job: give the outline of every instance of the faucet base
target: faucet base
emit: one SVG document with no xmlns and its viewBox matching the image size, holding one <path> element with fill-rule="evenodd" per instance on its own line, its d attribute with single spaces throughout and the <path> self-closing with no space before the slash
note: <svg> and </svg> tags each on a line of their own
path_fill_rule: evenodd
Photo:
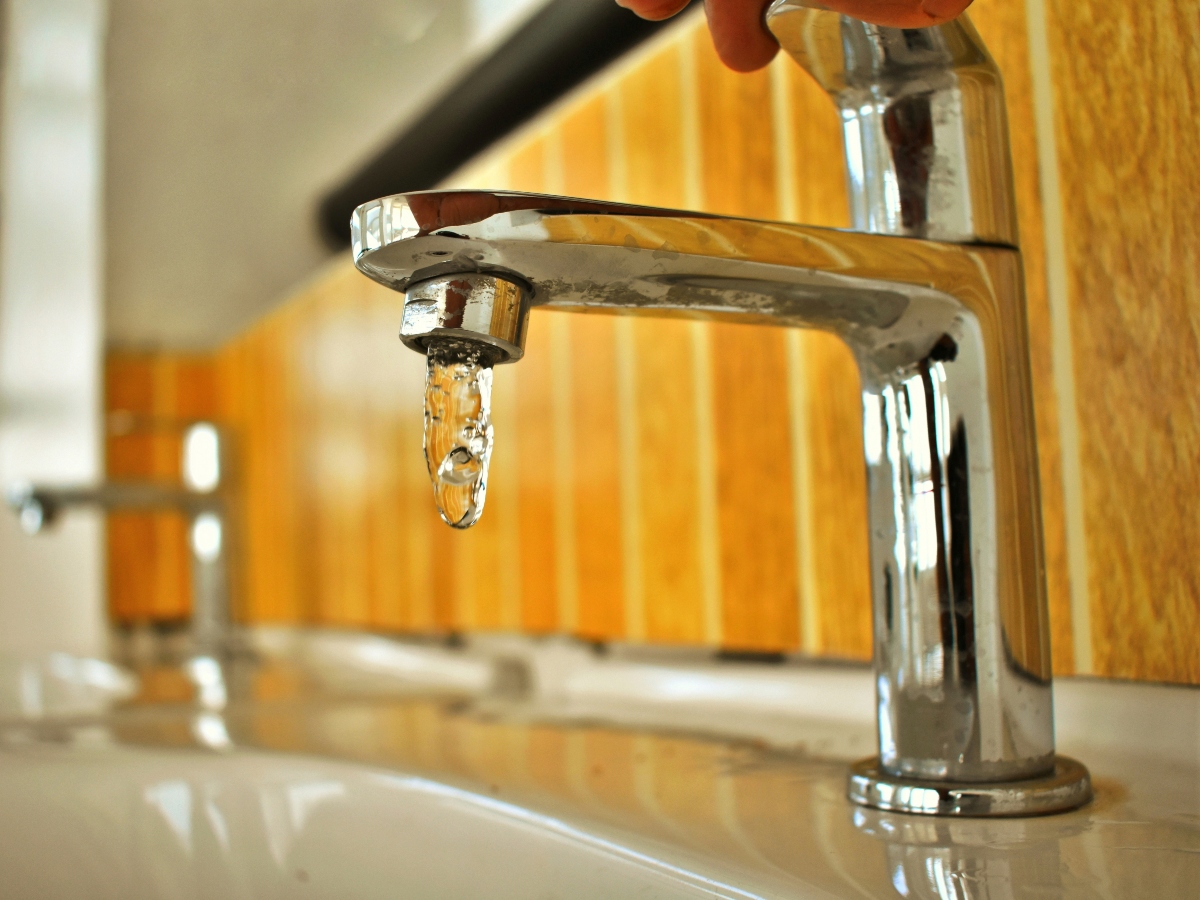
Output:
<svg viewBox="0 0 1200 900">
<path fill-rule="evenodd" d="M 1038 815 L 1069 811 L 1083 805 L 1092 799 L 1091 778 L 1085 766 L 1068 757 L 1056 756 L 1054 771 L 1048 775 L 1020 781 L 980 783 L 922 780 L 894 776 L 883 770 L 878 757 L 862 760 L 852 765 L 848 780 L 848 798 L 855 803 L 888 811 L 928 815 L 967 817 L 1003 817 Z"/>
</svg>

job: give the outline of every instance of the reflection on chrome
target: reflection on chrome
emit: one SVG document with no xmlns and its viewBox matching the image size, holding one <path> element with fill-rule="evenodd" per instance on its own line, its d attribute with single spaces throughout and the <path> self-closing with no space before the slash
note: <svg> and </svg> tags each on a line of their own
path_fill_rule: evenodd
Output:
<svg viewBox="0 0 1200 900">
<path fill-rule="evenodd" d="M 354 262 L 365 275 L 406 294 L 402 338 L 418 351 L 440 336 L 521 350 L 528 307 L 627 312 L 822 329 L 841 336 L 856 355 L 863 384 L 880 757 L 855 766 L 848 785 L 853 801 L 885 808 L 950 815 L 1007 815 L 1070 809 L 1091 797 L 1086 769 L 1055 755 L 1037 468 L 1021 264 L 1016 235 L 1003 94 L 997 69 L 967 19 L 930 29 L 906 31 L 868 26 L 796 0 L 776 0 L 767 19 L 783 47 L 812 73 L 842 109 L 855 232 L 509 192 L 433 192 L 381 198 L 356 209 L 352 224 Z M 511 296 L 519 308 L 469 303 L 463 297 Z"/>
</svg>

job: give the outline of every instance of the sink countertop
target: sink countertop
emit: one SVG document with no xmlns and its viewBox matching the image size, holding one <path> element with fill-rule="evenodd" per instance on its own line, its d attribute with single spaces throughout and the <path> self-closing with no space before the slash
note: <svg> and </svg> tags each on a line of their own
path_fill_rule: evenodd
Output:
<svg viewBox="0 0 1200 900">
<path fill-rule="evenodd" d="M 625 715 L 593 702 L 429 696 L 334 696 L 317 692 L 285 665 L 259 670 L 252 696 L 217 712 L 182 704 L 132 704 L 105 716 L 41 722 L 11 721 L 0 728 L 0 868 L 12 896 L 321 896 L 492 897 L 927 897 L 950 898 L 1185 897 L 1200 881 L 1200 760 L 1188 759 L 1187 739 L 1200 691 L 1141 687 L 1115 701 L 1106 684 L 1066 683 L 1060 690 L 1062 748 L 1090 765 L 1097 799 L 1082 810 L 1044 818 L 952 820 L 890 814 L 854 807 L 844 798 L 845 762 L 874 743 L 870 720 L 853 717 L 796 718 L 773 737 L 703 735 L 685 714 L 651 729 L 648 716 L 625 704 Z M 1154 752 L 1153 722 L 1161 722 L 1163 753 Z M 1121 716 L 1122 705 L 1143 712 L 1140 723 Z M 1088 733 L 1112 738 L 1089 746 Z"/>
</svg>

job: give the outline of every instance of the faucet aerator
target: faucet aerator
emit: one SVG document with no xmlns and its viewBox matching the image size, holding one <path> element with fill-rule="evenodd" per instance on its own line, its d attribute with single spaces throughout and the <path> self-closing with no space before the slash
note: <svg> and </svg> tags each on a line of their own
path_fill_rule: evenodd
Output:
<svg viewBox="0 0 1200 900">
<path fill-rule="evenodd" d="M 433 278 L 410 285 L 406 290 L 400 336 L 405 345 L 426 354 L 433 343 L 455 343 L 476 347 L 474 351 L 488 366 L 518 361 L 524 354 L 529 308 L 526 289 L 514 282 L 491 274 L 463 273 Z"/>
</svg>

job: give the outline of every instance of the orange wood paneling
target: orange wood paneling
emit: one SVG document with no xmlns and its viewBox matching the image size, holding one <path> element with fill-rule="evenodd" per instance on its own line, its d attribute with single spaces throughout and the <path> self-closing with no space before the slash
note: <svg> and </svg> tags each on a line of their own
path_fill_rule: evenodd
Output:
<svg viewBox="0 0 1200 900">
<path fill-rule="evenodd" d="M 814 569 L 811 581 L 817 592 L 819 635 L 815 645 L 823 655 L 867 659 L 871 654 L 870 570 L 867 543 L 867 515 L 862 438 L 861 392 L 855 363 L 846 345 L 829 335 L 815 335 L 804 344 L 804 370 L 807 374 L 805 417 L 811 438 L 807 448 L 811 498 L 809 504 L 810 559 Z"/>
<path fill-rule="evenodd" d="M 1200 682 L 1200 520 L 1195 511 L 1196 488 L 1200 483 L 1200 294 L 1196 278 L 1200 232 L 1200 154 L 1200 111 L 1195 86 L 1200 78 L 1200 9 L 1195 4 L 1157 0 L 1147 3 L 1048 0 L 1047 9 L 1068 272 L 1088 563 L 1093 670 L 1098 674 L 1159 680 Z"/>
<path fill-rule="evenodd" d="M 802 636 L 811 653 L 868 660 L 872 652 L 865 471 L 861 443 L 860 385 L 856 366 L 846 346 L 831 334 L 803 332 L 798 342 L 801 414 L 808 439 L 804 447 L 804 524 L 807 571 L 800 572 L 805 586 L 806 623 L 813 633 Z M 792 196 L 785 198 L 797 220 L 832 227 L 848 227 L 849 220 L 840 123 L 831 100 L 804 71 L 785 60 L 780 89 L 786 90 L 786 127 L 792 151 L 790 166 Z"/>
<path fill-rule="evenodd" d="M 299 391 L 290 341 L 295 324 L 300 320 L 301 304 L 296 304 L 274 315 L 221 351 L 217 359 L 223 412 L 234 439 L 239 518 L 240 582 L 238 618 L 256 622 L 306 621 L 299 585 L 303 578 L 298 563 L 299 503 L 294 485 L 298 468 L 296 427 L 293 415 L 294 397 Z"/>
<path fill-rule="evenodd" d="M 1052 656 L 1055 673 L 1064 674 L 1074 671 L 1074 655 L 1066 545 L 1059 412 L 1054 383 L 1044 227 L 1025 5 L 997 0 L 978 0 L 972 7 L 972 19 L 1002 71 L 1005 83 L 1020 238 L 1025 273 L 1028 326 L 1038 440 L 1047 590 L 1050 612 Z"/>
<path fill-rule="evenodd" d="M 796 487 L 803 494 L 805 559 L 800 561 L 806 624 L 814 633 L 802 635 L 809 652 L 864 659 L 871 655 L 871 621 L 867 555 L 865 478 L 861 452 L 858 375 L 855 364 L 840 339 L 818 332 L 802 332 L 797 342 L 801 414 L 808 439 L 802 449 L 804 482 Z M 786 60 L 776 88 L 787 93 L 781 108 L 787 119 L 774 127 L 787 129 L 791 195 L 782 199 L 796 220 L 834 227 L 849 225 L 840 125 L 831 100 L 801 69 Z"/>
<path fill-rule="evenodd" d="M 621 480 L 618 423 L 616 326 L 611 316 L 567 316 L 571 346 L 572 455 L 574 525 L 576 546 L 577 586 L 576 633 L 597 640 L 625 632 L 625 598 L 621 566 L 613 563 L 621 558 Z M 560 132 L 564 194 L 605 199 L 613 196 L 608 159 L 610 137 L 607 118 L 609 98 L 603 93 L 595 93 L 568 110 L 563 117 Z"/>
<path fill-rule="evenodd" d="M 500 373 L 516 382 L 516 419 L 512 431 L 505 437 L 514 443 L 519 474 L 518 494 L 521 628 L 535 633 L 553 631 L 559 626 L 558 595 L 555 575 L 556 543 L 554 454 L 560 451 L 555 447 L 553 422 L 549 317 L 557 314 L 538 310 L 531 316 L 525 359 Z"/>
<path fill-rule="evenodd" d="M 695 448 L 700 440 L 695 412 L 694 355 L 696 351 L 692 327 L 684 321 L 634 320 L 625 333 L 632 335 L 626 358 L 632 360 L 633 408 L 620 413 L 631 417 L 637 456 L 638 531 L 640 604 L 627 610 L 625 636 L 655 641 L 696 643 L 703 640 L 705 628 L 701 575 L 699 477 Z M 672 42 L 648 56 L 615 85 L 618 109 L 616 150 L 621 173 L 613 192 L 628 202 L 678 208 L 686 204 L 687 196 L 682 73 L 683 51 Z"/>
<path fill-rule="evenodd" d="M 615 322 L 608 316 L 574 316 L 572 323 L 572 337 L 575 365 L 572 384 L 574 407 L 574 445 L 576 558 L 578 569 L 578 633 L 597 640 L 624 633 L 624 589 L 621 566 L 614 563 L 621 559 L 620 466 L 617 425 Z"/>
<path fill-rule="evenodd" d="M 643 629 L 640 636 L 632 624 L 626 634 L 652 641 L 700 643 L 704 637 L 703 587 L 699 542 L 698 461 L 694 450 L 698 439 L 692 373 L 695 348 L 693 337 L 685 322 L 663 322 L 660 327 L 638 327 L 633 334 L 636 374 L 637 485 L 638 489 Z"/>
<path fill-rule="evenodd" d="M 382 629 L 396 632 L 405 628 L 405 556 L 411 528 L 417 527 L 415 503 L 409 502 L 407 468 L 419 468 L 421 461 L 417 455 L 407 453 L 407 432 L 416 423 L 408 406 L 420 401 L 403 376 L 411 372 L 398 364 L 404 360 L 396 334 L 403 299 L 393 292 L 369 291 L 364 312 L 363 355 L 367 378 L 364 386 L 368 420 L 366 440 L 367 467 L 366 515 L 369 624 Z"/>
<path fill-rule="evenodd" d="M 365 360 L 364 285 L 350 282 L 343 289 L 323 296 L 310 333 L 307 394 L 313 418 L 314 440 L 307 442 L 313 498 L 312 518 L 318 600 L 317 622 L 348 626 L 370 625 L 367 567 L 367 492 L 376 486 L 368 483 L 368 380 L 362 366 Z"/>
<path fill-rule="evenodd" d="M 215 418 L 217 402 L 215 373 L 210 358 L 187 355 L 164 355 L 115 352 L 109 355 L 106 367 L 106 405 L 108 428 L 106 447 L 108 477 L 120 480 L 147 480 L 175 483 L 181 478 L 182 431 L 194 420 Z M 187 523 L 181 515 L 170 513 L 148 514 L 115 512 L 107 518 L 109 611 L 118 622 L 184 620 L 191 612 L 190 558 L 187 543 Z"/>
<path fill-rule="evenodd" d="M 709 326 L 713 415 L 720 427 L 715 428 L 722 595 L 722 643 L 729 647 L 772 651 L 797 649 L 799 643 L 797 567 L 788 378 L 784 331 L 772 327 L 722 324 Z M 775 143 L 762 133 L 761 110 L 773 108 L 771 73 L 767 70 L 741 77 L 720 64 L 707 33 L 700 29 L 691 37 L 696 61 L 703 205 L 708 212 L 768 219 L 778 218 Z"/>
<path fill-rule="evenodd" d="M 534 633 L 551 632 L 559 627 L 559 604 L 555 566 L 557 553 L 554 455 L 560 451 L 555 442 L 549 318 L 556 314 L 536 309 L 530 319 L 525 358 L 517 365 L 510 366 L 502 375 L 516 382 L 516 423 L 511 437 L 516 447 L 519 484 L 518 491 L 521 598 L 521 628 Z M 545 191 L 546 154 L 545 137 L 537 136 L 524 143 L 510 157 L 509 173 L 511 189 L 537 192 Z"/>
<path fill-rule="evenodd" d="M 831 336 L 759 328 L 534 312 L 526 359 L 496 371 L 493 415 L 497 438 L 486 513 L 476 530 L 455 533 L 437 520 L 421 453 L 423 361 L 397 344 L 400 298 L 364 279 L 343 260 L 211 359 L 112 354 L 106 402 L 126 421 L 212 415 L 216 395 L 238 457 L 239 616 L 251 622 L 311 622 L 415 632 L 482 630 L 573 631 L 589 638 L 697 643 L 866 658 L 871 640 L 858 378 L 849 352 Z M 1028 299 L 1055 671 L 1074 670 L 1073 647 L 1091 647 L 1094 673 L 1200 683 L 1200 570 L 1192 552 L 1200 535 L 1187 505 L 1198 480 L 1200 405 L 1191 383 L 1200 358 L 1200 306 L 1194 286 L 1196 223 L 1195 102 L 1187 74 L 1200 75 L 1197 13 L 1163 1 L 1140 7 L 1048 0 L 1046 22 L 1026 21 L 1027 5 L 977 0 L 972 16 L 1005 75 Z M 718 67 L 700 18 L 692 17 L 473 164 L 456 184 L 554 192 L 839 226 L 848 224 L 839 128 L 830 100 L 790 61 L 753 76 L 736 76 Z M 110 587 L 114 617 L 126 620 L 187 615 L 186 551 L 182 523 L 162 517 L 113 517 L 110 523 Z M 1038 143 L 1030 31 L 1049 28 L 1066 258 L 1043 220 L 1044 143 Z M 108 439 L 110 475 L 178 478 L 178 437 L 126 428 Z M 1090 623 L 1073 621 L 1064 488 L 1073 472 L 1082 484 Z M 591 751 L 555 738 L 527 758 L 568 760 L 556 776 L 582 797 L 598 774 L 576 769 Z M 1074 359 L 1051 341 L 1050 271 L 1066 272 Z M 1055 366 L 1073 364 L 1079 413 L 1061 408 Z M 626 778 L 641 783 L 654 766 L 637 748 Z M 1064 452 L 1062 427 L 1078 428 L 1081 457 Z M 463 757 L 464 772 L 502 763 Z"/>
</svg>

